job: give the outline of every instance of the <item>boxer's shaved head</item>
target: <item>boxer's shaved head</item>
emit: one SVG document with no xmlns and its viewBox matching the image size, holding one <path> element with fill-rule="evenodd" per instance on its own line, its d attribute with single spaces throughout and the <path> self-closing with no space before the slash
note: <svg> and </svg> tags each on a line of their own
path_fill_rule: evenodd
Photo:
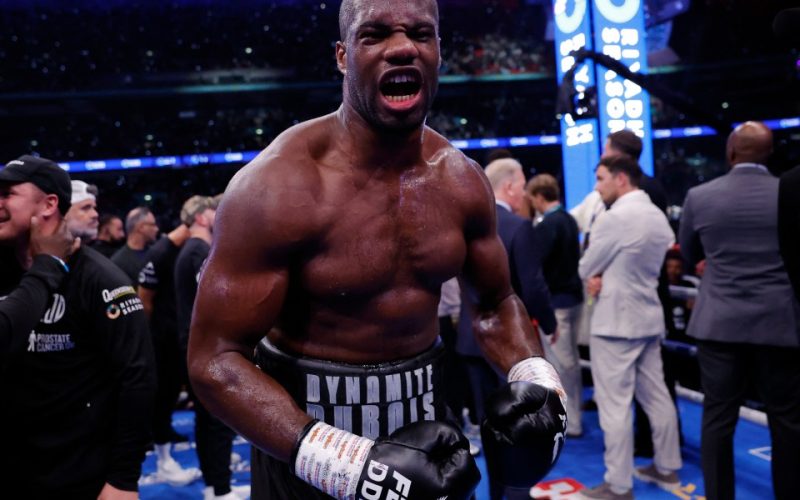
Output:
<svg viewBox="0 0 800 500">
<path fill-rule="evenodd" d="M 340 6 L 339 15 L 339 19 L 340 41 L 345 42 L 349 34 L 350 29 L 356 17 L 358 10 L 362 8 L 368 8 L 370 3 L 375 3 L 375 0 L 343 0 Z M 434 15 L 438 25 L 439 16 L 437 0 L 416 0 L 414 3 L 420 4 L 421 6 L 428 5 L 433 9 Z M 393 0 L 396 1 L 409 1 L 407 0 Z"/>
<path fill-rule="evenodd" d="M 355 9 L 355 4 L 358 0 L 343 0 L 340 7 L 339 14 L 339 19 L 340 41 L 346 41 L 350 26 L 353 21 Z"/>
</svg>

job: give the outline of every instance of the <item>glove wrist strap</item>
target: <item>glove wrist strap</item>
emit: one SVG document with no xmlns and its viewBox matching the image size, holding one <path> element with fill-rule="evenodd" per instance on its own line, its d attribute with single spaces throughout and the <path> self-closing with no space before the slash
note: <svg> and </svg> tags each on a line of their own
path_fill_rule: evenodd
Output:
<svg viewBox="0 0 800 500">
<path fill-rule="evenodd" d="M 354 499 L 357 491 L 358 482 L 368 454 L 375 443 L 371 440 L 331 426 L 322 422 L 316 422 L 300 440 L 293 466 L 295 475 L 312 486 L 337 499 Z"/>
<path fill-rule="evenodd" d="M 530 382 L 552 390 L 558 394 L 563 406 L 566 408 L 567 397 L 561 383 L 560 378 L 554 367 L 542 357 L 532 357 L 523 360 L 514 365 L 509 371 L 507 378 L 509 383 L 519 381 Z"/>
</svg>

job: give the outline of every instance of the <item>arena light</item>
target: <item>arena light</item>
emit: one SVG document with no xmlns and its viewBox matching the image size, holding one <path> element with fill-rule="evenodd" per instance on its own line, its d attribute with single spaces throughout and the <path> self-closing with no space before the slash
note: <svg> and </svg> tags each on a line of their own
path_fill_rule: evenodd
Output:
<svg viewBox="0 0 800 500">
<path fill-rule="evenodd" d="M 146 169 L 151 168 L 184 168 L 208 165 L 243 164 L 252 160 L 261 152 L 256 150 L 251 151 L 207 153 L 176 156 L 166 156 L 59 162 L 59 166 L 72 173 L 81 172 Z M 558 146 L 562 144 L 562 135 L 540 135 L 538 136 L 521 136 L 459 140 L 450 141 L 457 148 L 463 150 L 474 150 L 500 148 L 537 147 Z M 691 138 L 718 135 L 714 128 L 703 125 L 653 130 L 653 140 Z M 776 130 L 800 128 L 800 116 L 762 121 L 770 128 Z"/>
</svg>

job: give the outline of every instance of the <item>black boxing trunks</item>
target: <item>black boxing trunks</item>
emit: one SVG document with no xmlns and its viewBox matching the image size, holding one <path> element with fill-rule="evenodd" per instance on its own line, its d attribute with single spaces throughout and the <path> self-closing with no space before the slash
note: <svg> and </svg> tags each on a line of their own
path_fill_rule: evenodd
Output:
<svg viewBox="0 0 800 500">
<path fill-rule="evenodd" d="M 449 420 L 444 396 L 443 369 L 444 346 L 438 339 L 433 346 L 416 357 L 377 364 L 347 364 L 297 356 L 280 350 L 265 338 L 257 347 L 255 361 L 259 367 L 282 385 L 298 404 L 309 416 L 341 429 L 372 439 L 388 435 L 407 424 L 422 420 Z M 331 498 L 293 475 L 291 466 L 253 448 L 251 470 L 253 500 L 278 499 L 326 499 Z"/>
</svg>

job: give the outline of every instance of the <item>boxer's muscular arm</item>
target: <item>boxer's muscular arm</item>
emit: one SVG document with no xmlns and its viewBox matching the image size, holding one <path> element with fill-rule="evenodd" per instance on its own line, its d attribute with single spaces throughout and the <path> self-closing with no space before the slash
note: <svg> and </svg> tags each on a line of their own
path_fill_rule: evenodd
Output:
<svg viewBox="0 0 800 500">
<path fill-rule="evenodd" d="M 534 331 L 525 308 L 521 301 L 513 292 L 510 282 L 507 253 L 496 231 L 495 205 L 492 192 L 479 167 L 475 165 L 472 172 L 475 176 L 474 197 L 470 202 L 465 235 L 467 242 L 467 255 L 463 273 L 465 279 L 475 287 L 479 294 L 478 308 L 473 327 L 478 344 L 488 360 L 504 374 L 519 361 L 532 356 L 543 356 L 539 338 Z"/>
<path fill-rule="evenodd" d="M 199 285 L 192 321 L 188 355 L 190 380 L 197 394 L 210 411 L 255 445 L 278 459 L 288 462 L 296 439 L 310 418 L 298 408 L 288 393 L 273 379 L 264 373 L 251 362 L 255 346 L 274 324 L 284 302 L 288 284 L 288 255 L 303 223 L 279 203 L 283 187 L 268 189 L 269 180 L 251 171 L 234 179 L 225 194 L 223 202 L 217 214 L 214 243 Z M 306 212 L 294 210 L 294 214 Z"/>
</svg>

